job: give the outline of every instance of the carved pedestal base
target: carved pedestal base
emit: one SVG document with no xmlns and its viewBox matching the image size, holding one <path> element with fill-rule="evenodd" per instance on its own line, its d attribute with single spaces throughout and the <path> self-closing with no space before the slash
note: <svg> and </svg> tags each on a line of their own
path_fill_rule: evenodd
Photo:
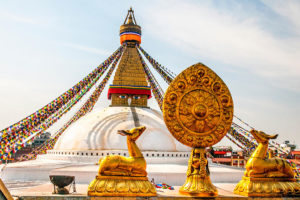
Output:
<svg viewBox="0 0 300 200">
<path fill-rule="evenodd" d="M 300 196 L 300 183 L 295 180 L 296 179 L 290 178 L 257 178 L 243 177 L 234 190 L 234 193 L 237 194 L 245 196 L 254 197 L 273 197 L 294 196 Z"/>
<path fill-rule="evenodd" d="M 218 195 L 218 192 L 215 186 L 212 184 L 209 176 L 204 177 L 206 178 L 201 178 L 200 175 L 190 175 L 186 180 L 184 184 L 180 187 L 179 192 L 183 194 L 186 194 L 194 196 L 205 197 L 213 197 Z"/>
<path fill-rule="evenodd" d="M 180 187 L 179 192 L 183 194 L 192 195 L 190 196 L 209 197 L 214 197 L 218 195 L 218 192 L 216 188 L 211 182 L 209 174 L 208 166 L 208 162 L 206 158 L 206 152 L 204 148 L 194 148 L 191 153 L 191 155 L 189 161 L 187 173 L 187 177 L 185 183 Z"/>
<path fill-rule="evenodd" d="M 117 176 L 96 176 L 96 177 L 90 184 L 88 188 L 88 196 L 156 196 L 156 190 L 154 186 L 149 182 L 147 177 L 139 177 Z"/>
</svg>

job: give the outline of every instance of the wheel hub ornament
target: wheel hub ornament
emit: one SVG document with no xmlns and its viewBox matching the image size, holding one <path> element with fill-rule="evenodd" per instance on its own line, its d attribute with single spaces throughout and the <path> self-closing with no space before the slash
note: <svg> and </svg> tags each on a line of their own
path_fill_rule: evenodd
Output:
<svg viewBox="0 0 300 200">
<path fill-rule="evenodd" d="M 187 68 L 174 79 L 169 86 L 165 94 L 163 104 L 163 113 L 165 122 L 167 127 L 173 136 L 180 142 L 193 148 L 190 159 L 186 183 L 180 188 L 180 192 L 200 196 L 217 196 L 217 189 L 211 183 L 208 170 L 206 157 L 204 148 L 214 145 L 222 139 L 227 133 L 231 125 L 233 117 L 233 101 L 229 90 L 226 85 L 218 75 L 205 65 L 198 63 Z"/>
</svg>

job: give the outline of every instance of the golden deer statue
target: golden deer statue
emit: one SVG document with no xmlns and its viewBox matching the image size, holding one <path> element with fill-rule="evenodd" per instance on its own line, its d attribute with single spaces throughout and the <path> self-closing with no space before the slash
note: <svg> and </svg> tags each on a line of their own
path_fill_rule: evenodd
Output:
<svg viewBox="0 0 300 200">
<path fill-rule="evenodd" d="M 294 171 L 291 165 L 287 161 L 286 159 L 273 157 L 272 152 L 269 152 L 269 157 L 267 158 L 269 139 L 276 139 L 278 135 L 269 135 L 261 131 L 251 130 L 250 132 L 258 143 L 257 147 L 248 160 L 246 166 L 246 170 L 243 179 L 239 182 L 234 191 L 234 193 L 239 194 L 246 196 L 260 197 L 265 196 L 265 197 L 278 196 L 300 196 L 300 185 L 295 178 L 296 173 Z"/>
<path fill-rule="evenodd" d="M 285 159 L 273 157 L 274 158 L 267 158 L 268 147 L 269 139 L 276 139 L 278 135 L 268 135 L 261 131 L 251 130 L 250 132 L 254 137 L 258 143 L 258 146 L 252 154 L 247 162 L 245 176 L 248 177 L 279 177 L 294 178 L 295 174 L 292 167 L 291 166 Z"/>
<path fill-rule="evenodd" d="M 142 125 L 141 127 L 137 127 L 130 130 L 120 130 L 116 133 L 127 137 L 127 144 L 129 155 L 129 157 L 126 157 L 118 155 L 109 155 L 99 160 L 99 166 L 98 175 L 90 184 L 88 188 L 88 195 L 91 196 L 156 196 L 156 191 L 154 186 L 149 181 L 147 177 L 146 166 L 146 161 L 143 156 L 143 155 L 138 147 L 135 142 L 141 135 L 145 131 L 146 127 Z"/>
<path fill-rule="evenodd" d="M 118 155 L 111 155 L 107 156 L 100 160 L 99 161 L 99 174 L 102 175 L 126 176 L 147 176 L 146 167 L 146 162 L 141 152 L 135 142 L 145 130 L 146 129 L 145 125 L 140 127 L 134 128 L 130 130 L 119 130 L 118 133 L 123 136 L 127 136 L 127 148 L 128 146 L 129 157 L 126 157 Z"/>
</svg>

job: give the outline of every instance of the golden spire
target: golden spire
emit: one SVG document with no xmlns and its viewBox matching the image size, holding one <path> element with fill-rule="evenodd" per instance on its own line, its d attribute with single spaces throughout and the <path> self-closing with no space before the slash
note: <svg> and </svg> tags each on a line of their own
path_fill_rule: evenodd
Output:
<svg viewBox="0 0 300 200">
<path fill-rule="evenodd" d="M 121 44 L 126 43 L 126 47 L 123 53 L 119 64 L 114 77 L 113 83 L 110 87 L 108 93 L 108 98 L 112 100 L 111 106 L 126 106 L 143 107 L 147 107 L 147 99 L 151 97 L 151 89 L 147 82 L 146 78 L 136 45 L 139 45 L 141 42 L 141 27 L 137 25 L 134 17 L 134 11 L 130 8 L 125 19 L 124 24 L 120 28 L 120 40 Z"/>
<path fill-rule="evenodd" d="M 134 15 L 134 12 L 131 6 L 130 9 L 129 9 L 126 17 L 123 24 L 131 24 L 137 25 Z M 126 22 L 127 20 L 127 23 Z"/>
<path fill-rule="evenodd" d="M 138 25 L 137 25 L 132 7 L 129 8 L 131 9 L 129 9 L 123 24 L 120 27 L 120 42 L 122 45 L 125 41 L 126 43 L 131 42 L 135 47 L 135 44 L 140 44 L 141 42 L 141 27 Z"/>
<path fill-rule="evenodd" d="M 127 24 L 134 24 L 133 21 L 132 16 L 131 14 L 128 18 Z"/>
</svg>

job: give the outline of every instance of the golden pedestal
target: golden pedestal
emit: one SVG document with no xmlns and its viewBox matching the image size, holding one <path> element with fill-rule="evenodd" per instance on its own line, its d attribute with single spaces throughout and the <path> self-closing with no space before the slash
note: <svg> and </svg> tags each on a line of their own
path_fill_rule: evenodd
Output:
<svg viewBox="0 0 300 200">
<path fill-rule="evenodd" d="M 237 185 L 234 190 L 234 193 L 237 194 L 250 197 L 271 197 L 296 196 L 300 196 L 300 183 L 295 180 L 297 179 L 291 178 L 258 178 L 246 177 L 244 176 L 240 182 Z"/>
<path fill-rule="evenodd" d="M 235 194 L 252 197 L 277 197 L 296 196 L 300 196 L 300 183 L 294 178 L 296 174 L 292 166 L 288 163 L 286 159 L 282 158 L 273 157 L 272 153 L 269 154 L 269 158 L 267 158 L 268 146 L 270 139 L 276 139 L 278 135 L 269 135 L 261 131 L 253 130 L 250 131 L 250 132 L 258 143 L 257 147 L 248 160 L 246 166 L 246 170 L 242 179 L 238 184 L 234 190 Z"/>
<path fill-rule="evenodd" d="M 179 192 L 183 194 L 194 196 L 203 197 L 214 197 L 218 195 L 218 192 L 216 188 L 211 182 L 210 178 L 209 173 L 206 156 L 205 155 L 206 153 L 204 148 L 194 148 L 191 153 L 191 155 L 189 161 L 187 174 L 187 178 L 184 184 L 180 187 Z"/>
<path fill-rule="evenodd" d="M 202 179 L 200 175 L 192 175 L 188 177 L 187 178 L 184 184 L 180 187 L 179 192 L 183 194 L 187 194 L 192 196 L 205 197 L 214 197 L 218 195 L 218 192 L 215 186 L 212 184 L 209 176 L 203 178 Z"/>
<path fill-rule="evenodd" d="M 118 133 L 122 135 L 127 137 L 127 144 L 129 155 L 129 157 L 126 157 L 118 155 L 109 155 L 100 159 L 99 162 L 99 167 L 98 174 L 88 187 L 88 196 L 152 196 L 156 196 L 156 190 L 154 186 L 150 183 L 147 177 L 146 166 L 146 162 L 141 152 L 135 142 L 146 129 L 145 125 L 140 127 L 136 127 L 130 130 L 119 130 Z"/>
<path fill-rule="evenodd" d="M 92 181 L 88 187 L 88 196 L 156 196 L 156 192 L 155 188 L 149 181 L 147 177 L 141 177 L 119 176 L 96 176 L 96 178 Z"/>
</svg>

